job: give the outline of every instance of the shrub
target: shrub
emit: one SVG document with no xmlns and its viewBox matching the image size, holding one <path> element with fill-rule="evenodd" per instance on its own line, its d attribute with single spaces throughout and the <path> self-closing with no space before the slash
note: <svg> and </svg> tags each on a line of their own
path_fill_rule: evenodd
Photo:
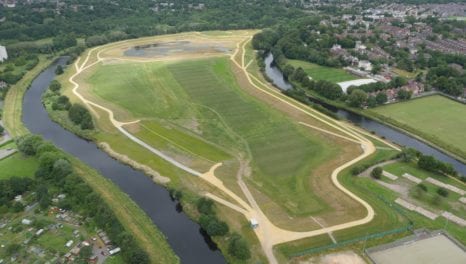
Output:
<svg viewBox="0 0 466 264">
<path fill-rule="evenodd" d="M 39 136 L 35 135 L 25 135 L 27 136 L 20 137 L 17 141 L 18 150 L 22 153 L 29 156 L 35 155 L 39 146 L 43 143 L 43 139 Z"/>
<path fill-rule="evenodd" d="M 213 236 L 223 236 L 227 234 L 229 230 L 229 229 L 228 225 L 224 222 L 219 220 L 215 215 L 201 215 L 199 222 L 202 228 L 206 231 L 208 235 Z"/>
<path fill-rule="evenodd" d="M 50 85 L 49 88 L 50 90 L 54 92 L 58 92 L 61 88 L 61 84 L 58 81 L 54 80 L 53 80 Z"/>
<path fill-rule="evenodd" d="M 449 193 L 447 189 L 440 187 L 437 189 L 437 194 L 438 194 L 443 197 L 448 197 Z"/>
<path fill-rule="evenodd" d="M 251 256 L 250 250 L 248 245 L 244 239 L 239 235 L 238 234 L 234 234 L 231 239 L 228 246 L 228 252 L 235 258 L 239 260 L 246 260 L 250 258 Z"/>
<path fill-rule="evenodd" d="M 423 184 L 421 183 L 417 185 L 417 188 L 425 192 L 427 192 L 427 187 Z"/>
<path fill-rule="evenodd" d="M 381 167 L 375 167 L 371 172 L 371 177 L 375 178 L 376 179 L 380 179 L 382 175 L 383 170 L 382 169 Z"/>
<path fill-rule="evenodd" d="M 58 65 L 55 71 L 55 74 L 60 75 L 64 73 L 63 67 L 60 65 Z"/>
<path fill-rule="evenodd" d="M 196 206 L 199 213 L 207 215 L 213 215 L 214 213 L 214 205 L 212 200 L 202 197 L 197 202 Z"/>
</svg>

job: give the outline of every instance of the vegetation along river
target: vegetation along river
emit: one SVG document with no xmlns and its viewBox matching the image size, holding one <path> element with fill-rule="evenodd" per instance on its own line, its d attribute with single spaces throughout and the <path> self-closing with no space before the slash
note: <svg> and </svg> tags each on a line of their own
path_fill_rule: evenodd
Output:
<svg viewBox="0 0 466 264">
<path fill-rule="evenodd" d="M 139 205 L 146 213 L 167 238 L 176 255 L 180 257 L 182 263 L 200 263 L 211 264 L 225 263 L 223 256 L 210 239 L 202 234 L 199 225 L 191 220 L 181 210 L 177 210 L 177 204 L 170 197 L 167 189 L 153 183 L 151 179 L 142 173 L 113 159 L 97 147 L 95 143 L 84 140 L 71 133 L 52 121 L 45 110 L 41 101 L 41 96 L 55 77 L 55 69 L 58 64 L 62 65 L 66 64 L 67 58 L 61 58 L 35 78 L 25 96 L 23 103 L 23 122 L 32 133 L 40 135 L 95 169 L 102 175 L 115 183 Z"/>
<path fill-rule="evenodd" d="M 321 105 L 335 113 L 340 117 L 345 119 L 369 131 L 373 131 L 378 135 L 382 136 L 391 141 L 399 145 L 413 148 L 425 154 L 434 156 L 439 160 L 449 163 L 461 174 L 464 176 L 466 175 L 466 165 L 452 157 L 440 151 L 417 139 L 390 127 L 379 122 L 375 121 L 354 113 L 325 104 L 313 98 L 310 98 L 313 102 Z M 281 71 L 273 64 L 273 55 L 269 54 L 265 59 L 265 72 L 268 78 L 273 82 L 275 86 L 282 90 L 286 90 L 292 88 L 291 84 L 286 81 Z"/>
</svg>

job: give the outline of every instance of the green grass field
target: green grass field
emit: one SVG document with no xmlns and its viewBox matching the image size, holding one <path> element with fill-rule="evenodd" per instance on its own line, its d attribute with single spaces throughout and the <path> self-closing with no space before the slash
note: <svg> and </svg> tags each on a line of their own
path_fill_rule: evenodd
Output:
<svg viewBox="0 0 466 264">
<path fill-rule="evenodd" d="M 127 64 L 100 66 L 88 80 L 92 87 L 94 93 L 102 99 L 123 108 L 135 117 L 154 120 L 149 122 L 143 121 L 143 127 L 136 134 L 158 147 L 168 144 L 172 147 L 201 156 L 215 162 L 232 158 L 225 153 L 239 154 L 251 158 L 252 178 L 254 184 L 263 192 L 285 207 L 291 214 L 304 215 L 325 209 L 325 204 L 310 191 L 308 181 L 313 169 L 338 154 L 338 146 L 331 146 L 323 142 L 307 130 L 294 124 L 282 114 L 245 94 L 238 85 L 232 72 L 227 57 L 162 64 L 158 62 L 141 64 Z M 187 126 L 192 130 L 199 130 L 198 135 L 186 131 Z M 148 123 L 153 128 L 147 130 Z M 177 125 L 167 125 L 170 122 Z M 196 129 L 192 128 L 195 123 Z"/>
<path fill-rule="evenodd" d="M 434 139 L 434 143 L 438 141 L 446 145 L 466 152 L 466 106 L 441 96 L 436 95 L 395 104 L 380 107 L 373 109 L 376 113 L 388 118 L 396 121 L 416 131 L 420 132 L 419 134 L 427 139 Z"/>
<path fill-rule="evenodd" d="M 354 80 L 359 78 L 346 72 L 345 70 L 338 68 L 327 67 L 303 61 L 297 60 L 286 60 L 289 64 L 296 68 L 301 67 L 312 79 L 317 80 L 324 80 L 336 83 L 347 81 Z"/>
<path fill-rule="evenodd" d="M 34 176 L 34 174 L 37 168 L 39 163 L 36 159 L 32 158 L 24 157 L 20 154 L 16 153 L 4 159 L 0 160 L 0 179 L 5 179 L 13 176 L 24 177 L 30 177 Z"/>
</svg>

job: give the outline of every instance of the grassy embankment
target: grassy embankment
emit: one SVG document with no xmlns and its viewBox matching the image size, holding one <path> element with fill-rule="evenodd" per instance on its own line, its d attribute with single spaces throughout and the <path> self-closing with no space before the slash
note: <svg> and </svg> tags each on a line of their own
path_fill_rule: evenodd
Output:
<svg viewBox="0 0 466 264">
<path fill-rule="evenodd" d="M 135 203 L 114 184 L 110 181 L 104 178 L 95 171 L 69 155 L 69 158 L 79 174 L 96 192 L 100 194 L 112 209 L 125 228 L 131 233 L 140 245 L 148 254 L 153 263 L 176 263 L 180 261 L 174 254 L 165 239 L 163 235 L 154 225 L 151 220 Z M 39 63 L 34 69 L 29 72 L 15 85 L 11 87 L 5 100 L 4 111 L 4 115 L 5 126 L 12 136 L 16 137 L 29 133 L 27 129 L 21 121 L 22 109 L 22 99 L 32 80 L 52 62 L 42 57 Z"/>
<path fill-rule="evenodd" d="M 286 208 L 287 212 L 294 216 L 300 216 L 329 209 L 309 190 L 310 185 L 305 183 L 310 172 L 321 164 L 327 162 L 338 153 L 338 149 L 318 140 L 318 136 L 292 123 L 283 115 L 244 94 L 238 86 L 230 70 L 228 60 L 223 58 L 189 61 L 168 64 L 154 63 L 123 65 L 106 65 L 98 68 L 89 80 L 94 93 L 102 99 L 109 101 L 132 113 L 135 118 L 151 119 L 151 121 L 144 121 L 135 134 L 153 145 L 167 149 L 177 148 L 193 154 L 188 156 L 204 157 L 215 162 L 223 160 L 228 165 L 228 157 L 212 149 L 217 146 L 234 156 L 239 153 L 252 158 L 252 166 L 253 184 L 261 191 Z M 185 139 L 189 136 L 196 137 L 203 136 L 198 142 L 208 141 L 208 144 L 200 148 L 192 148 Z M 235 176 L 230 174 L 222 178 L 227 182 L 235 182 Z M 200 130 L 197 136 L 185 130 L 188 125 L 192 131 Z M 175 132 L 169 137 L 167 130 Z"/>
<path fill-rule="evenodd" d="M 335 68 L 318 65 L 316 64 L 298 60 L 287 60 L 287 63 L 291 65 L 296 69 L 300 67 L 314 80 L 323 80 L 331 82 L 336 83 L 353 80 L 360 78 L 347 72 L 343 69 L 339 68 Z"/>
<path fill-rule="evenodd" d="M 352 239 L 358 237 L 363 237 L 367 234 L 375 233 L 401 227 L 410 222 L 391 207 L 384 200 L 391 204 L 399 195 L 381 186 L 368 178 L 355 177 L 350 175 L 350 167 L 339 174 L 339 179 L 344 185 L 359 196 L 370 203 L 374 208 L 376 212 L 376 218 L 371 223 L 362 226 L 336 232 L 333 234 L 337 241 Z M 432 221 L 416 213 L 408 211 L 398 207 L 413 223 L 415 228 L 427 228 L 432 230 L 444 228 L 451 234 L 464 243 L 466 242 L 466 234 L 465 230 L 456 225 L 452 224 L 445 225 L 445 220 L 440 218 L 435 221 Z M 315 248 L 333 243 L 327 234 L 320 236 L 301 240 L 277 246 L 275 250 L 283 261 L 284 261 L 294 254 L 310 248 Z M 363 255 L 363 249 L 374 245 L 381 244 L 391 241 L 406 235 L 404 232 L 400 234 L 387 236 L 381 239 L 370 240 L 365 242 L 356 243 L 344 248 L 350 248 Z M 360 162 L 352 167 L 362 164 L 372 164 L 376 162 L 391 157 L 397 153 L 394 151 L 384 151 L 385 145 L 379 141 L 374 141 L 375 146 L 383 148 L 378 150 L 376 154 Z M 256 63 L 252 63 L 248 70 L 252 74 L 264 82 L 264 77 L 260 73 Z M 249 44 L 246 48 L 248 61 L 255 58 L 254 53 Z M 342 248 L 337 248 L 326 252 L 342 250 Z"/>
<path fill-rule="evenodd" d="M 412 100 L 405 102 L 383 106 L 368 111 L 375 114 L 383 120 L 402 128 L 419 136 L 466 159 L 466 134 L 463 132 L 466 131 L 466 106 L 462 104 L 439 95 L 436 95 Z"/>
</svg>

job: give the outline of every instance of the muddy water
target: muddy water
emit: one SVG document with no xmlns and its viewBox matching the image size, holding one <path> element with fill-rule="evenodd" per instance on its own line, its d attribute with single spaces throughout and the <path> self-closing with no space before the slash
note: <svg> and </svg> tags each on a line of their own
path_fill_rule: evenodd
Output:
<svg viewBox="0 0 466 264">
<path fill-rule="evenodd" d="M 209 52 L 228 53 L 232 50 L 219 44 L 205 44 L 193 43 L 189 41 L 171 41 L 169 42 L 163 42 L 151 44 L 135 46 L 123 52 L 125 56 L 138 57 L 164 57 L 181 53 L 202 53 Z"/>
</svg>

